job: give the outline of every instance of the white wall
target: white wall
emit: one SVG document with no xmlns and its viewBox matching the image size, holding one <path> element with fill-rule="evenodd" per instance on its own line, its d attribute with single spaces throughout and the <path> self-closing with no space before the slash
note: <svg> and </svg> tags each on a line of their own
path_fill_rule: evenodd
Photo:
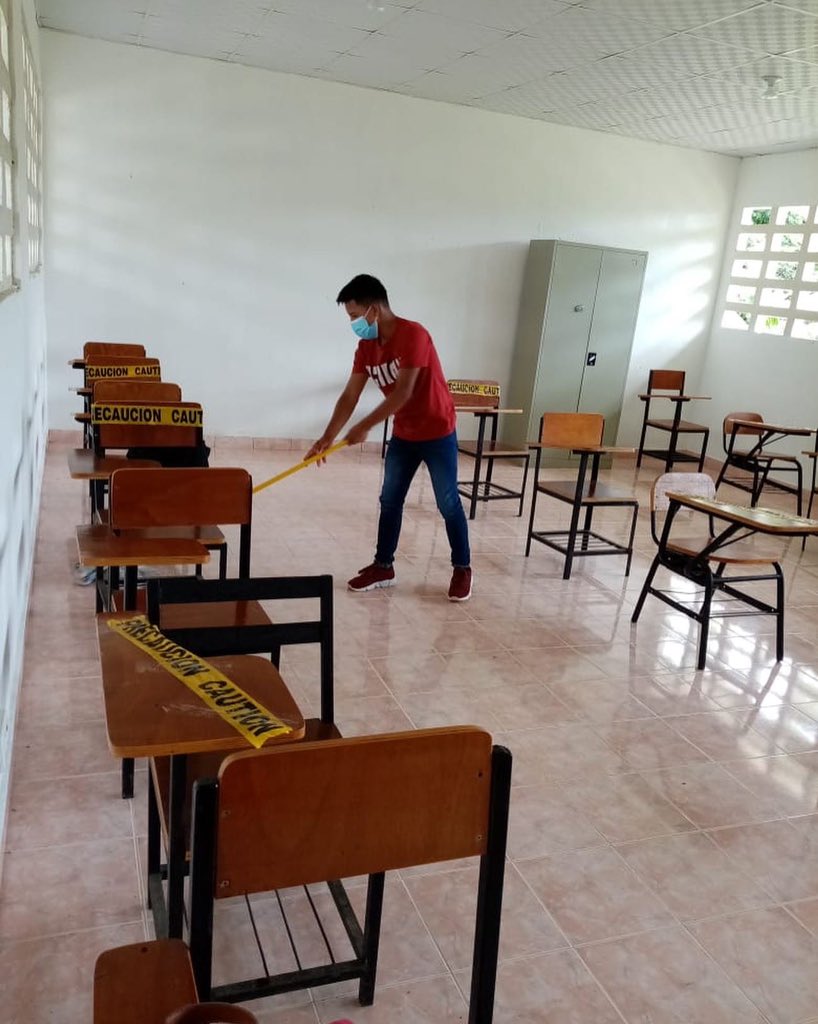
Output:
<svg viewBox="0 0 818 1024">
<path fill-rule="evenodd" d="M 47 102 L 49 286 L 47 300 L 52 427 L 72 427 L 67 360 L 88 339 L 142 342 L 162 360 L 164 377 L 180 382 L 187 398 L 203 401 L 209 433 L 310 437 L 321 429 L 350 366 L 355 341 L 333 301 L 337 291 L 355 272 L 368 271 L 383 277 L 398 312 L 422 321 L 432 330 L 448 375 L 508 378 L 525 253 L 530 237 L 550 237 L 650 250 L 647 281 L 620 436 L 632 440 L 640 412 L 636 395 L 653 365 L 686 365 L 696 381 L 710 325 L 714 290 L 739 162 L 735 159 L 314 80 L 44 31 L 43 36 Z"/>
<path fill-rule="evenodd" d="M 0 438 L 0 455 L 0 868 L 7 810 L 12 742 L 22 667 L 25 624 L 37 521 L 45 439 L 46 388 L 44 307 L 42 273 L 30 277 L 27 271 L 27 236 L 24 209 L 26 191 L 23 105 L 16 103 L 13 126 L 16 160 L 15 196 L 18 208 L 14 271 L 21 288 L 0 300 Z M 39 61 L 38 32 L 32 0 L 12 0 L 12 55 L 15 96 L 22 97 L 20 25 L 24 16 L 35 60 Z"/>
<path fill-rule="evenodd" d="M 702 376 L 702 385 L 714 401 L 696 408 L 695 416 L 709 422 L 720 436 L 722 418 L 731 410 L 758 411 L 770 422 L 814 428 L 818 425 L 818 344 L 806 341 L 725 329 L 719 326 L 732 263 L 735 257 L 734 246 L 743 208 L 750 205 L 818 204 L 818 148 L 807 151 L 751 158 L 742 161 L 728 234 L 711 340 Z M 776 445 L 780 450 L 796 453 L 814 445 L 812 438 L 800 438 Z M 711 435 L 710 455 L 718 455 L 721 443 Z"/>
</svg>

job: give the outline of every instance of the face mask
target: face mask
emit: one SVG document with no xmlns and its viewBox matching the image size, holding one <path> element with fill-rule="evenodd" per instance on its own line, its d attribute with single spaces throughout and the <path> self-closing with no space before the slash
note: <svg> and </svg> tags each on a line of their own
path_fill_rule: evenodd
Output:
<svg viewBox="0 0 818 1024">
<path fill-rule="evenodd" d="M 354 334 L 361 339 L 366 340 L 375 340 L 378 336 L 378 325 L 377 320 L 370 325 L 365 316 L 361 316 L 351 321 L 350 326 Z"/>
</svg>

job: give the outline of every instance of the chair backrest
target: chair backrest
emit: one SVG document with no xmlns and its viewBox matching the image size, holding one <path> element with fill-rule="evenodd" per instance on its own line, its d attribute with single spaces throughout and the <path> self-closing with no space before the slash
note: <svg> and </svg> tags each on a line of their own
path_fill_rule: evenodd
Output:
<svg viewBox="0 0 818 1024">
<path fill-rule="evenodd" d="M 756 412 L 731 412 L 726 415 L 723 422 L 723 433 L 726 444 L 733 433 L 733 421 L 738 420 L 746 420 L 754 422 L 763 423 L 763 416 Z M 735 435 L 751 435 L 756 436 L 760 435 L 762 431 L 749 426 L 738 426 L 735 431 Z"/>
<path fill-rule="evenodd" d="M 500 387 L 498 382 L 494 380 L 460 379 L 452 379 L 447 381 L 448 388 L 456 408 L 463 407 L 486 408 L 500 408 Z"/>
<path fill-rule="evenodd" d="M 671 492 L 714 500 L 716 493 L 715 483 L 709 475 L 704 473 L 671 472 L 660 475 L 654 482 L 651 489 L 651 512 L 665 512 L 669 507 L 669 500 L 666 495 Z"/>
<path fill-rule="evenodd" d="M 649 373 L 648 392 L 661 391 L 672 391 L 681 395 L 684 394 L 685 376 L 685 371 L 661 369 L 652 369 Z"/>
<path fill-rule="evenodd" d="M 238 468 L 170 468 L 142 469 L 123 468 L 115 471 L 110 478 L 109 505 L 109 519 L 112 530 L 233 524 L 249 525 L 252 517 L 252 479 L 246 470 Z"/>
<path fill-rule="evenodd" d="M 153 380 L 140 380 L 136 379 L 118 380 L 99 379 L 92 382 L 92 401 L 103 403 L 112 402 L 150 403 L 154 401 L 165 402 L 182 402 L 181 389 L 178 384 Z"/>
<path fill-rule="evenodd" d="M 487 848 L 492 762 L 491 736 L 480 728 L 465 726 L 295 744 L 228 757 L 219 771 L 219 815 L 215 899 L 485 854 Z"/>
<path fill-rule="evenodd" d="M 144 345 L 128 343 L 86 342 L 83 347 L 83 357 L 86 361 L 89 357 L 100 356 L 128 356 L 145 358 L 146 350 Z"/>
<path fill-rule="evenodd" d="M 202 657 L 225 656 L 246 653 L 271 653 L 288 644 L 318 643 L 320 648 L 321 721 L 328 726 L 334 723 L 333 577 L 329 575 L 316 576 L 268 577 L 207 580 L 196 577 L 163 577 L 147 580 L 147 611 L 149 620 L 172 640 Z M 319 618 L 294 619 L 290 614 L 284 622 L 272 622 L 264 615 L 254 618 L 258 610 L 254 602 L 283 600 L 299 601 L 317 599 L 319 603 Z M 244 602 L 237 622 L 228 626 L 217 626 L 197 615 L 197 606 L 218 602 Z M 175 605 L 190 606 L 191 623 L 180 624 L 170 630 L 163 621 L 163 608 Z"/>
<path fill-rule="evenodd" d="M 601 445 L 604 429 L 604 417 L 600 414 L 576 413 L 545 413 L 541 419 L 540 430 L 540 442 L 543 446 L 565 449 L 577 447 L 589 447 Z"/>
<path fill-rule="evenodd" d="M 203 444 L 202 429 L 202 408 L 200 403 L 156 401 L 152 400 L 148 403 L 138 402 L 93 403 L 91 407 L 91 421 L 94 432 L 94 448 L 98 451 L 139 447 L 195 447 Z"/>
<path fill-rule="evenodd" d="M 98 355 L 87 358 L 85 362 L 85 386 L 91 386 L 92 382 L 98 379 L 114 380 L 131 379 L 143 380 L 147 379 L 161 380 L 161 369 L 159 360 L 155 358 L 128 356 Z"/>
</svg>

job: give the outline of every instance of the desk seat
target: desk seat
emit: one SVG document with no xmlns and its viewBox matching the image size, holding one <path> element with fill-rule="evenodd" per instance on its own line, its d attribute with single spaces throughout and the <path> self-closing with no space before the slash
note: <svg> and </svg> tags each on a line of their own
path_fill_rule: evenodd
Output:
<svg viewBox="0 0 818 1024">
<path fill-rule="evenodd" d="M 676 433 L 681 433 L 702 434 L 702 425 L 691 421 L 682 419 L 676 424 L 672 418 L 660 419 L 651 418 L 648 422 L 648 425 L 665 431 L 671 431 L 675 430 Z"/>
<path fill-rule="evenodd" d="M 523 458 L 520 447 L 509 445 L 501 441 L 490 441 L 484 441 L 481 450 L 477 441 L 458 441 L 458 450 L 463 453 L 475 457 L 480 454 L 484 457 L 508 457 Z"/>
<path fill-rule="evenodd" d="M 748 542 L 731 544 L 728 548 L 713 552 L 709 557 L 708 561 L 726 566 L 733 565 L 768 565 L 777 557 L 781 557 L 781 551 L 775 552 L 749 541 Z M 689 557 L 695 558 L 713 539 L 704 533 L 696 537 L 674 537 L 666 543 L 666 550 Z"/>
<path fill-rule="evenodd" d="M 593 505 L 625 506 L 633 504 L 634 500 L 632 495 L 624 494 L 622 490 L 604 483 L 590 482 L 583 484 L 581 491 L 577 492 L 576 482 L 570 481 L 539 481 L 536 488 L 539 492 L 566 502 L 572 503 L 580 499 L 582 506 Z"/>
<path fill-rule="evenodd" d="M 160 464 L 152 460 L 130 460 L 120 456 L 98 456 L 90 449 L 72 449 L 68 455 L 68 466 L 70 476 L 74 479 L 101 480 L 109 479 L 111 474 L 118 469 L 125 468 L 158 468 Z"/>
</svg>

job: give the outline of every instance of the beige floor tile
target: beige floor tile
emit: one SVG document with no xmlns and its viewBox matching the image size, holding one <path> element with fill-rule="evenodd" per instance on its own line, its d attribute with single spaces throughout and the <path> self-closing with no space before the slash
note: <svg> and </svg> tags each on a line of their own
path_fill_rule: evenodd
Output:
<svg viewBox="0 0 818 1024">
<path fill-rule="evenodd" d="M 638 774 L 628 774 L 592 777 L 573 781 L 563 792 L 564 798 L 581 811 L 600 833 L 611 843 L 617 843 L 690 831 L 695 827 L 678 809 L 665 799 Z"/>
<path fill-rule="evenodd" d="M 666 720 L 655 719 L 614 723 L 598 731 L 608 746 L 621 756 L 626 765 L 632 770 L 644 770 L 706 762 L 710 759 L 707 755 L 672 729 Z"/>
<path fill-rule="evenodd" d="M 791 821 L 777 821 L 717 830 L 711 833 L 713 839 L 739 869 L 752 877 L 769 892 L 776 901 L 786 902 L 818 896 L 818 815 Z"/>
<path fill-rule="evenodd" d="M 316 1001 L 315 1007 L 320 1024 L 328 1024 L 341 1018 L 353 1020 L 357 1024 L 386 1024 L 386 1022 L 399 1021 L 403 1024 L 461 1024 L 466 1018 L 466 1002 L 452 977 L 438 977 L 392 987 L 377 987 L 373 1006 L 361 1007 L 355 997 L 349 996 Z"/>
<path fill-rule="evenodd" d="M 810 899 L 786 905 L 787 909 L 814 935 L 818 936 L 818 899 Z"/>
</svg>

